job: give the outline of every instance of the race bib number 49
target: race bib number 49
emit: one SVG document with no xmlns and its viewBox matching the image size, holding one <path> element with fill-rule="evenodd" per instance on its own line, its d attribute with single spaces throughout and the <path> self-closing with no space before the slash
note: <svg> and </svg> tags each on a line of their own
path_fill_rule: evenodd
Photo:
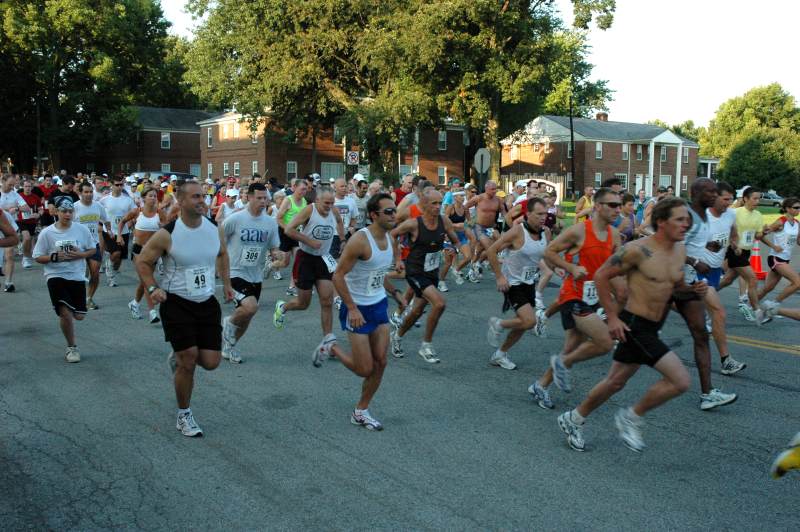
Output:
<svg viewBox="0 0 800 532">
<path fill-rule="evenodd" d="M 207 293 L 213 281 L 211 277 L 211 272 L 209 268 L 200 266 L 201 267 L 189 267 L 185 272 L 185 280 L 188 294 L 192 296 L 199 296 Z"/>
</svg>

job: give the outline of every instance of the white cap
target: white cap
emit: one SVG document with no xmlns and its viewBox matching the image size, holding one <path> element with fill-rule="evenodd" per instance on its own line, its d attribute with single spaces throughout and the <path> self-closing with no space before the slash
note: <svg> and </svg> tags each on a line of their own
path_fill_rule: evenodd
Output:
<svg viewBox="0 0 800 532">
<path fill-rule="evenodd" d="M 177 176 L 173 174 L 173 175 L 170 176 L 170 181 L 176 181 L 178 180 Z"/>
<path fill-rule="evenodd" d="M 235 197 L 239 196 L 239 191 L 236 189 L 228 189 L 226 192 L 226 196 L 231 197 Z"/>
<path fill-rule="evenodd" d="M 335 178 L 331 177 L 330 179 L 329 177 L 329 182 L 332 183 L 336 182 L 335 181 Z"/>
<path fill-rule="evenodd" d="M 362 174 L 358 173 L 357 173 L 353 176 L 352 180 L 355 182 L 367 181 L 366 180 L 366 179 Z"/>
<path fill-rule="evenodd" d="M 126 181 L 130 183 L 135 183 L 137 180 L 135 176 L 131 175 L 130 175 L 126 177 Z"/>
<path fill-rule="evenodd" d="M 530 180 L 519 180 L 515 183 L 515 187 L 527 187 Z"/>
<path fill-rule="evenodd" d="M 166 188 L 170 185 L 166 182 L 162 182 L 160 186 L 162 188 Z"/>
<path fill-rule="evenodd" d="M 213 179 L 207 178 L 205 181 L 206 184 L 213 185 L 214 183 Z"/>
</svg>

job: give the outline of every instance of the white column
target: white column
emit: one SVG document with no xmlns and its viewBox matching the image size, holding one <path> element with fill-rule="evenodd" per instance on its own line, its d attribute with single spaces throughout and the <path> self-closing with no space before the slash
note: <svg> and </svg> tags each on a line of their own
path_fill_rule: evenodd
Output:
<svg viewBox="0 0 800 532">
<path fill-rule="evenodd" d="M 654 181 L 654 159 L 655 143 L 653 139 L 649 144 L 649 175 Z M 660 185 L 655 181 L 656 187 Z"/>
<path fill-rule="evenodd" d="M 682 175 L 681 171 L 682 165 L 682 152 L 683 146 L 682 142 L 678 144 L 678 149 L 676 167 L 676 187 L 675 185 L 676 196 L 679 196 L 680 194 L 682 183 Z"/>
</svg>

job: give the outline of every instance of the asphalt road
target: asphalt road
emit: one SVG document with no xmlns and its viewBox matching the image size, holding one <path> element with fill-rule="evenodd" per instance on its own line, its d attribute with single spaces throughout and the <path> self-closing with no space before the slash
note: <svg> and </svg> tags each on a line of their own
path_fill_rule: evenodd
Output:
<svg viewBox="0 0 800 532">
<path fill-rule="evenodd" d="M 611 418 L 617 407 L 630 405 L 658 376 L 644 367 L 628 386 L 586 424 L 587 453 L 570 451 L 556 423 L 556 414 L 575 405 L 610 366 L 607 356 L 582 364 L 573 373 L 575 390 L 568 395 L 555 392 L 556 411 L 538 409 L 525 389 L 545 367 L 548 355 L 558 351 L 564 336 L 557 318 L 551 321 L 547 339 L 528 335 L 510 352 L 519 369 L 511 372 L 487 365 L 486 318 L 499 312 L 501 299 L 490 276 L 479 285 L 450 286 L 448 307 L 434 341 L 443 363 L 429 366 L 415 354 L 420 328 L 406 336 L 406 359 L 392 359 L 371 411 L 386 424 L 378 434 L 350 425 L 348 417 L 358 396 L 361 381 L 334 360 L 314 369 L 309 355 L 321 337 L 316 303 L 307 312 L 290 314 L 283 332 L 271 327 L 272 305 L 283 293 L 285 282 L 267 281 L 261 311 L 240 345 L 246 362 L 238 367 L 225 362 L 215 372 L 198 371 L 192 408 L 206 435 L 201 439 L 184 438 L 175 429 L 175 403 L 161 327 L 130 319 L 126 306 L 135 283 L 131 266 L 126 265 L 119 288 L 101 287 L 95 300 L 101 307 L 76 327 L 83 361 L 68 365 L 63 358 L 64 346 L 39 268 L 17 273 L 17 293 L 0 296 L 0 529 L 400 529 L 591 529 L 772 530 L 796 528 L 800 477 L 796 473 L 779 481 L 768 479 L 768 467 L 774 455 L 800 428 L 800 334 L 796 323 L 782 318 L 759 329 L 736 313 L 734 289 L 722 293 L 730 312 L 728 331 L 742 342 L 730 344 L 733 356 L 749 365 L 737 377 L 721 377 L 714 349 L 714 385 L 741 395 L 735 405 L 701 413 L 689 334 L 677 315 L 669 318 L 662 335 L 691 367 L 692 390 L 647 417 L 645 453 L 633 454 L 619 440 Z M 792 296 L 790 304 L 800 307 L 800 296 Z M 557 288 L 550 287 L 545 298 L 554 298 Z"/>
</svg>

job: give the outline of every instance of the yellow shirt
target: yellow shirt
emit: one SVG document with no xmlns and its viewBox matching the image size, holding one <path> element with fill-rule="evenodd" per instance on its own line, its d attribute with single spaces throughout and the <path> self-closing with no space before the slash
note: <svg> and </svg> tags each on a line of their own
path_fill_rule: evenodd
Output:
<svg viewBox="0 0 800 532">
<path fill-rule="evenodd" d="M 590 209 L 594 206 L 593 198 L 587 196 L 583 196 L 585 200 L 580 210 Z M 588 218 L 588 216 L 581 216 L 576 218 L 576 223 L 582 222 Z M 578 212 L 580 211 L 575 211 Z"/>
<path fill-rule="evenodd" d="M 744 207 L 735 208 L 736 218 L 736 226 L 739 238 L 738 247 L 745 250 L 750 250 L 754 245 L 757 233 L 761 232 L 763 228 L 763 218 L 761 213 L 757 210 L 749 211 Z"/>
</svg>

